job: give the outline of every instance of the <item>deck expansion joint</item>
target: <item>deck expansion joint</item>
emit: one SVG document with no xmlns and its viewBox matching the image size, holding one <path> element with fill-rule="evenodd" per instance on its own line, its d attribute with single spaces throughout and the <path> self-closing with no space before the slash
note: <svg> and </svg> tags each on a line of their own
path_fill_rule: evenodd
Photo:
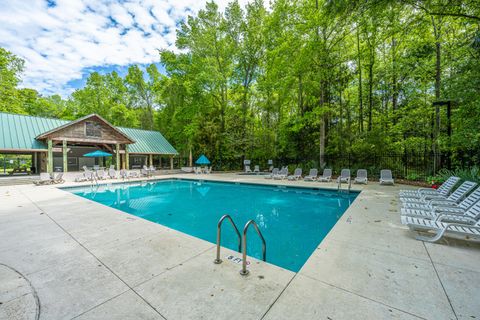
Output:
<svg viewBox="0 0 480 320">
<path fill-rule="evenodd" d="M 425 242 L 422 241 L 424 247 L 430 260 L 432 266 L 434 270 L 440 284 L 445 295 L 447 299 L 451 309 L 456 319 L 458 320 L 458 317 L 452 303 L 450 298 L 446 290 L 438 272 L 436 266 L 431 257 L 427 247 L 426 248 Z"/>
<path fill-rule="evenodd" d="M 291 279 L 288 282 L 275 299 L 270 305 L 267 309 L 265 313 L 261 316 L 259 320 L 263 320 L 267 315 L 268 313 L 277 302 L 282 295 L 289 286 L 294 279 L 295 279 L 298 274 L 299 273 L 295 273 Z"/>
<path fill-rule="evenodd" d="M 311 276 L 302 274 L 302 276 L 308 278 L 312 280 L 317 281 L 329 286 L 343 291 L 357 296 L 368 300 L 396 310 L 406 314 L 408 314 L 417 318 L 426 320 L 428 319 L 405 310 L 390 305 L 380 301 L 374 299 L 355 292 L 349 290 L 335 285 L 318 279 Z"/>
</svg>

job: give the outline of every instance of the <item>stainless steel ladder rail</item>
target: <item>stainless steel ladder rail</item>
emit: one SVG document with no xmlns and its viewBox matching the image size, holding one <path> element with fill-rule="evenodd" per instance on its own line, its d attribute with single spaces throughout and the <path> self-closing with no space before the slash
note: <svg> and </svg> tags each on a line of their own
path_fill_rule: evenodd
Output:
<svg viewBox="0 0 480 320">
<path fill-rule="evenodd" d="M 216 258 L 214 261 L 215 264 L 219 264 L 223 262 L 220 258 L 220 254 L 221 236 L 221 228 L 222 224 L 225 219 L 228 219 L 233 227 L 237 235 L 239 243 L 238 250 L 238 252 L 241 252 L 242 244 L 242 239 L 239 231 L 236 225 L 230 215 L 226 214 L 221 217 L 217 225 L 217 239 L 216 246 L 217 244 L 216 253 Z"/>
<path fill-rule="evenodd" d="M 341 192 L 342 191 L 341 186 L 342 183 L 340 177 L 338 179 L 337 192 Z M 348 189 L 346 189 L 347 193 L 350 193 L 352 181 L 350 178 L 348 184 Z"/>
<path fill-rule="evenodd" d="M 263 261 L 266 261 L 266 242 L 258 226 L 254 220 L 249 220 L 246 224 L 243 230 L 242 247 L 243 245 L 242 256 L 242 269 L 240 272 L 241 275 L 245 276 L 249 274 L 249 269 L 248 271 L 246 267 L 247 265 L 247 232 L 250 225 L 253 225 L 258 234 L 262 241 L 262 251 Z"/>
</svg>

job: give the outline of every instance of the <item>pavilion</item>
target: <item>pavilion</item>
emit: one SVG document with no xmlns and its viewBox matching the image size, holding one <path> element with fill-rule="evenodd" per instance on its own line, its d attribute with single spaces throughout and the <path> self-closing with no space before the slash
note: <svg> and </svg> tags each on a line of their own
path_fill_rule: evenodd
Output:
<svg viewBox="0 0 480 320">
<path fill-rule="evenodd" d="M 102 159 L 82 156 L 97 149 L 113 154 L 112 164 L 118 169 L 133 169 L 140 168 L 144 165 L 152 165 L 161 166 L 162 158 L 168 157 L 170 161 L 170 168 L 173 169 L 173 159 L 178 153 L 175 149 L 163 136 L 160 132 L 114 126 L 97 114 L 88 115 L 73 121 L 0 112 L 0 153 L 5 154 L 32 155 L 32 171 L 36 173 L 43 172 L 66 171 L 79 171 L 85 166 L 89 167 L 98 164 L 102 164 Z"/>
</svg>

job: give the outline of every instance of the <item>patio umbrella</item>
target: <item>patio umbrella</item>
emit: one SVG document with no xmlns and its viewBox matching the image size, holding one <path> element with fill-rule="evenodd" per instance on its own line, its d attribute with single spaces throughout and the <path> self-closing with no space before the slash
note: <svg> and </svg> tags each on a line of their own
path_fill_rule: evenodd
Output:
<svg viewBox="0 0 480 320">
<path fill-rule="evenodd" d="M 99 150 L 98 150 L 82 155 L 85 157 L 108 157 L 112 156 L 112 154 Z"/>
<path fill-rule="evenodd" d="M 206 156 L 205 155 L 201 155 L 195 163 L 198 165 L 206 165 L 210 164 L 210 162 Z"/>
</svg>

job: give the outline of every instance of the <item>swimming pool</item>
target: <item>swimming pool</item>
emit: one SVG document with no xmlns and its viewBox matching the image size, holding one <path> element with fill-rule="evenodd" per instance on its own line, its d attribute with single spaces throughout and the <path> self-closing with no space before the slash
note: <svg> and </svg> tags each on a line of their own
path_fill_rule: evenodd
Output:
<svg viewBox="0 0 480 320">
<path fill-rule="evenodd" d="M 354 192 L 347 194 L 340 194 L 335 191 L 311 188 L 301 188 L 206 181 L 169 179 L 145 182 L 103 185 L 97 188 L 87 187 L 66 188 L 66 190 L 80 196 L 205 240 L 215 243 L 217 222 L 223 214 L 230 214 L 241 233 L 246 222 L 251 219 L 256 221 L 267 243 L 267 262 L 271 263 L 295 272 L 299 270 L 358 194 Z M 248 255 L 262 259 L 261 241 L 251 227 L 248 232 Z M 229 223 L 224 223 L 222 230 L 222 246 L 237 250 L 238 244 L 236 235 Z"/>
</svg>

